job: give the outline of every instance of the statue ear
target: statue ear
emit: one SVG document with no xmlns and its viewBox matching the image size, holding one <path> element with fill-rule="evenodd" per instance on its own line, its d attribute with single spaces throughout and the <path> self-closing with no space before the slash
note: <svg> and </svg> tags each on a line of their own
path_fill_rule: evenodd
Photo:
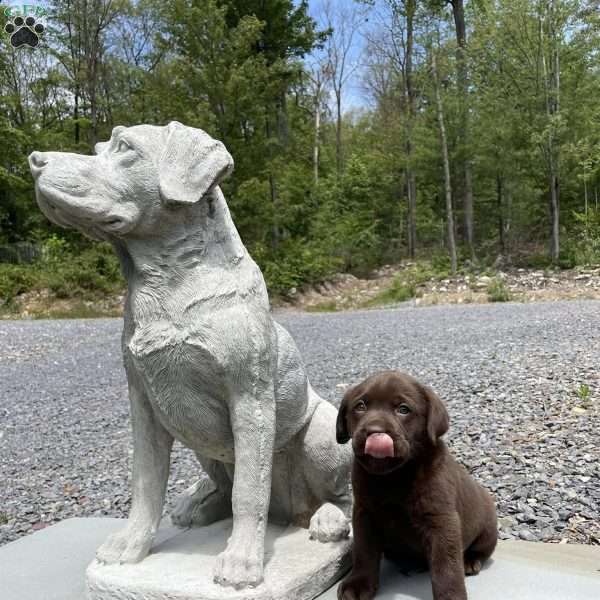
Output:
<svg viewBox="0 0 600 600">
<path fill-rule="evenodd" d="M 433 390 L 427 386 L 422 385 L 421 390 L 428 404 L 427 415 L 427 431 L 430 441 L 436 446 L 438 439 L 446 433 L 449 427 L 449 416 L 445 406 L 441 400 Z"/>
<path fill-rule="evenodd" d="M 169 203 L 193 203 L 201 199 L 205 195 L 233 170 L 233 159 L 222 143 L 214 139 L 204 131 L 186 126 L 174 121 L 167 126 L 165 148 L 160 158 L 158 168 L 160 193 L 163 200 Z"/>
<path fill-rule="evenodd" d="M 347 418 L 347 409 L 349 402 L 354 396 L 356 390 L 356 386 L 348 389 L 344 395 L 339 408 L 336 423 L 336 440 L 338 444 L 346 444 L 350 439 L 351 435 L 348 429 Z"/>
</svg>

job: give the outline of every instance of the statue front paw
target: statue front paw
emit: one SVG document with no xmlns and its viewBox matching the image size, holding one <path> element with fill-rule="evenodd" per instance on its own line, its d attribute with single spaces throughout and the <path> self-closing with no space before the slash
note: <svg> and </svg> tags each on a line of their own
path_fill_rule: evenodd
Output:
<svg viewBox="0 0 600 600">
<path fill-rule="evenodd" d="M 184 491 L 179 497 L 175 507 L 170 516 L 172 523 L 176 526 L 184 528 L 195 526 L 205 526 L 232 516 L 231 505 L 231 498 L 220 492 L 212 481 L 207 478 L 203 478 Z"/>
<path fill-rule="evenodd" d="M 339 541 L 348 537 L 350 532 L 349 520 L 340 508 L 330 503 L 324 503 L 316 512 L 311 519 L 309 527 L 309 532 L 310 538 L 323 542 Z"/>
<path fill-rule="evenodd" d="M 228 586 L 240 589 L 247 587 L 257 587 L 263 580 L 263 552 L 259 553 L 252 543 L 236 543 L 230 540 L 227 549 L 218 556 L 213 580 L 223 586 Z"/>
<path fill-rule="evenodd" d="M 128 525 L 125 529 L 109 536 L 96 552 L 96 557 L 98 561 L 107 564 L 137 563 L 148 555 L 154 539 L 154 535 L 150 529 L 146 528 L 141 528 Z"/>
</svg>

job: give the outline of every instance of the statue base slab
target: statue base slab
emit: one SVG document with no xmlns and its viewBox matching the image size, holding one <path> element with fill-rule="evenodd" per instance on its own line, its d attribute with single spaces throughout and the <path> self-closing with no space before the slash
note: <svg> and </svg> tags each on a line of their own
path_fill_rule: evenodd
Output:
<svg viewBox="0 0 600 600">
<path fill-rule="evenodd" d="M 217 556 L 224 550 L 231 531 L 232 523 L 229 519 L 208 526 L 181 530 L 171 526 L 161 527 L 150 555 L 138 564 L 105 565 L 95 561 L 90 564 L 86 572 L 88 600 L 208 600 L 311 600 L 332 586 L 351 566 L 351 539 L 333 543 L 323 543 L 309 539 L 308 530 L 296 527 L 283 527 L 268 524 L 265 545 L 265 559 L 264 582 L 255 588 L 235 589 L 213 583 L 213 571 Z"/>
</svg>

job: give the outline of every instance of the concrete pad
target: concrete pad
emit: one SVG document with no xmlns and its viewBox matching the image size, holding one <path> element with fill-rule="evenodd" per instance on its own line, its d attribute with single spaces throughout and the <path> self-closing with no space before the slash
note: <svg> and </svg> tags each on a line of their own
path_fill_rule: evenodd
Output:
<svg viewBox="0 0 600 600">
<path fill-rule="evenodd" d="M 492 558 L 486 564 L 480 574 L 466 579 L 469 600 L 600 600 L 600 546 L 569 545 L 549 544 L 520 541 L 500 541 L 497 549 Z M 376 600 L 433 600 L 429 573 L 403 575 L 394 564 L 385 561 L 383 565 L 381 584 Z M 318 600 L 337 600 L 337 584 L 321 596 Z"/>
<path fill-rule="evenodd" d="M 311 600 L 326 590 L 346 572 L 350 565 L 351 542 L 323 543 L 309 539 L 308 530 L 296 527 L 281 527 L 269 523 L 266 534 L 264 582 L 255 588 L 238 590 L 213 583 L 213 573 L 217 557 L 225 548 L 232 529 L 231 518 L 206 527 L 181 530 L 170 526 L 162 530 L 165 538 L 159 543 L 155 543 L 149 556 L 140 563 L 132 565 L 104 565 L 94 561 L 87 570 L 88 600 L 95 600 L 220 600 Z"/>
<path fill-rule="evenodd" d="M 68 519 L 67 520 L 4 546 L 0 547 L 0 599 L 5 600 L 85 600 L 85 569 L 94 557 L 96 549 L 109 534 L 123 527 L 124 520 L 105 518 Z M 500 543 L 497 551 L 479 576 L 466 579 L 470 600 L 600 600 L 600 547 L 592 546 L 544 544 L 518 541 Z M 424 573 L 407 577 L 399 573 L 394 565 L 386 562 L 383 568 L 382 586 L 376 600 L 432 600 L 429 575 Z M 336 600 L 336 584 L 318 600 Z M 173 532 L 169 527 L 162 529 L 157 544 L 168 539 Z"/>
<path fill-rule="evenodd" d="M 85 600 L 85 569 L 93 558 L 97 548 L 109 534 L 115 532 L 123 526 L 124 520 L 107 518 L 72 518 L 0 547 L 0 599 L 5 600 Z"/>
</svg>

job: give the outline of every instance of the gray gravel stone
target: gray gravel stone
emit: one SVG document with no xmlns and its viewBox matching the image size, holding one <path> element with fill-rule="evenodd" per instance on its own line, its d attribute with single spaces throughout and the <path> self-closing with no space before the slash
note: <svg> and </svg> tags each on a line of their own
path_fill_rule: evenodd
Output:
<svg viewBox="0 0 600 600">
<path fill-rule="evenodd" d="M 281 312 L 275 315 L 293 334 L 304 357 L 314 388 L 337 405 L 347 386 L 385 367 L 406 370 L 433 387 L 447 403 L 452 418 L 448 441 L 455 456 L 496 496 L 502 537 L 600 544 L 600 453 L 597 442 L 600 429 L 600 301 L 566 303 L 453 306 L 324 314 Z M 0 545 L 70 516 L 125 516 L 131 506 L 128 479 L 131 452 L 127 392 L 120 351 L 120 319 L 65 321 L 0 321 Z M 201 471 L 192 454 L 177 443 L 174 448 L 166 511 L 182 490 L 192 483 Z M 590 394 L 578 393 L 587 384 Z"/>
</svg>

